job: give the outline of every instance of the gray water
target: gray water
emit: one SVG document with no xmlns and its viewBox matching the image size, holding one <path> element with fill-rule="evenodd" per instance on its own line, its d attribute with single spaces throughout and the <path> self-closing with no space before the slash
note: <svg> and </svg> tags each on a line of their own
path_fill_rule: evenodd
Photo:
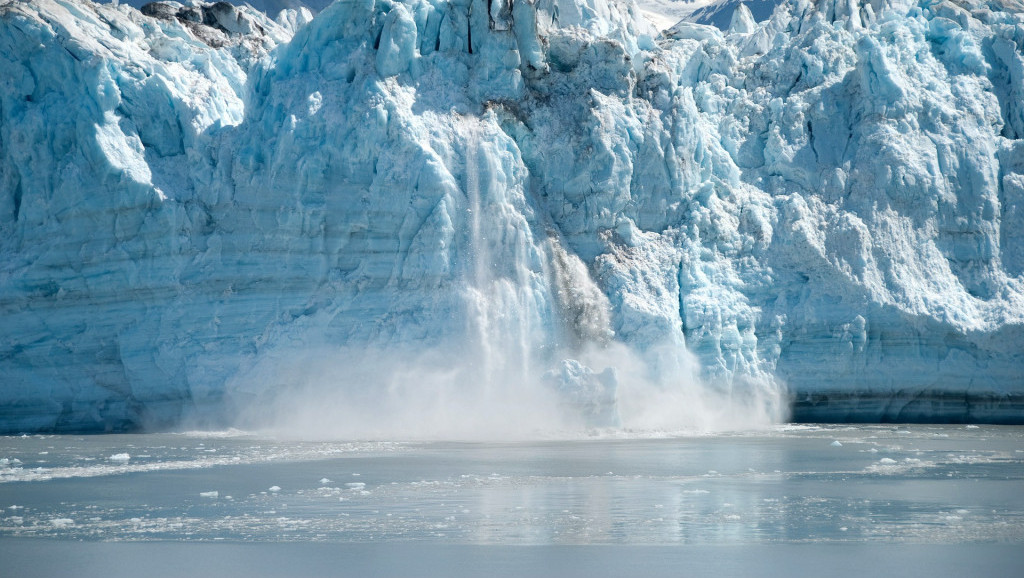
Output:
<svg viewBox="0 0 1024 578">
<path fill-rule="evenodd" d="M 955 575 L 1016 573 L 1024 558 L 1024 426 L 782 426 L 768 431 L 657 439 L 607 434 L 587 439 L 506 443 L 398 442 L 300 442 L 279 440 L 241 432 L 88 436 L 0 437 L 0 567 L 3 575 L 174 575 L 197 565 L 213 575 L 319 575 L 321 567 L 343 575 L 677 575 L 684 566 L 688 575 L 788 575 L 832 566 L 842 576 L 866 573 Z"/>
</svg>

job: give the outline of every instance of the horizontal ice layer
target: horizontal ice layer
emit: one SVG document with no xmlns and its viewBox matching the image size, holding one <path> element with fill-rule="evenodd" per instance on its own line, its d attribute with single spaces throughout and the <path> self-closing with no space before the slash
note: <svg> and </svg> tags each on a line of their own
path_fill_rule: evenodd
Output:
<svg viewBox="0 0 1024 578">
<path fill-rule="evenodd" d="M 195 277 L 217 242 L 203 202 L 215 193 L 209 169 L 218 156 L 209 149 L 219 131 L 243 121 L 247 70 L 292 31 L 250 10 L 232 12 L 232 21 L 251 30 L 245 35 L 193 23 L 186 17 L 149 18 L 130 8 L 79 2 L 41 2 L 0 5 L 0 84 L 0 155 L 0 224 L 2 336 L 4 430 L 128 428 L 152 415 L 164 421 L 179 416 L 183 408 L 221 395 L 215 381 L 225 379 L 230 369 L 185 363 L 189 351 L 215 351 L 226 339 L 215 331 L 218 299 L 230 285 Z M 227 307 L 239 309 L 251 296 Z"/>
<path fill-rule="evenodd" d="M 482 385 L 505 375 L 563 378 L 561 383 L 529 399 L 589 406 L 579 392 L 627 396 L 630 374 L 667 389 L 693 387 L 691 353 L 698 359 L 702 387 L 773 409 L 780 384 L 787 384 L 805 418 L 832 399 L 855 400 L 847 417 L 899 418 L 903 400 L 977 398 L 1016 408 L 1024 372 L 1024 215 L 1024 57 L 1020 15 L 981 4 L 789 3 L 762 25 L 739 16 L 727 32 L 685 23 L 658 40 L 633 6 L 604 0 L 338 2 L 310 21 L 291 11 L 275 22 L 253 11 L 164 3 L 148 17 L 127 7 L 46 0 L 0 6 L 0 312 L 0 430 L 117 429 L 168 423 L 271 397 L 312 373 L 392 388 L 392 362 L 423 350 L 436 352 L 428 382 L 452 362 Z M 936 405 L 936 419 L 989 418 L 966 410 L 968 402 Z M 645 369 L 614 376 L 603 371 L 638 364 Z"/>
</svg>

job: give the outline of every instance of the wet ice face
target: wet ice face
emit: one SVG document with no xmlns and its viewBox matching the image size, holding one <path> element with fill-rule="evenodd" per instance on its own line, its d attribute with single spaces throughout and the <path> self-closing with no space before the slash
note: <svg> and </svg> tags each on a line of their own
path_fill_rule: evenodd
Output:
<svg viewBox="0 0 1024 578">
<path fill-rule="evenodd" d="M 277 22 L 247 8 L 172 6 L 150 17 L 121 6 L 36 2 L 4 8 L 4 39 L 3 143 L 0 198 L 0 254 L 4 255 L 3 325 L 4 430 L 127 429 L 189 418 L 208 423 L 235 407 L 322 374 L 325 392 L 343 391 L 337 408 L 360 407 L 346 396 L 358 387 L 334 360 L 352 351 L 420 350 L 415 357 L 456 358 L 456 363 L 407 364 L 366 380 L 391 404 L 397 391 L 431 408 L 437 399 L 528 399 L 544 413 L 559 403 L 535 383 L 568 360 L 620 376 L 615 398 L 620 418 L 664 408 L 667 423 L 765 423 L 784 414 L 783 384 L 812 402 L 856 392 L 868 401 L 849 410 L 874 417 L 894 397 L 937 400 L 933 410 L 967 416 L 967 406 L 947 401 L 968 388 L 982 396 L 1017 390 L 1024 291 L 1021 287 L 1022 96 L 1017 12 L 999 7 L 796 1 L 782 5 L 766 23 L 738 16 L 731 32 L 683 23 L 660 38 L 631 5 L 602 1 L 451 4 L 420 0 L 401 3 L 337 3 L 309 22 L 295 13 Z M 191 32 L 197 18 L 227 41 L 214 47 Z M 458 384 L 417 388 L 417 375 L 426 366 L 429 383 Z M 311 350 L 324 355 L 302 371 Z"/>
</svg>

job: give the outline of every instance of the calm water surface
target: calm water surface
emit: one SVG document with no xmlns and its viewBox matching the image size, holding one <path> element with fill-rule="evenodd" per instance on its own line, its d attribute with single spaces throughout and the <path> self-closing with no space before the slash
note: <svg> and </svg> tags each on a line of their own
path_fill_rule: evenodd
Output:
<svg viewBox="0 0 1024 578">
<path fill-rule="evenodd" d="M 991 572 L 1021 567 L 1024 556 L 1024 428 L 987 426 L 784 426 L 765 432 L 653 439 L 598 437 L 578 440 L 519 443 L 292 442 L 239 433 L 0 437 L 0 557 L 20 575 L 44 575 L 66 569 L 90 575 L 139 575 L 139 566 L 112 563 L 125 560 L 172 569 L 183 557 L 217 574 L 262 575 L 281 574 L 274 561 L 299 557 L 303 564 L 287 566 L 293 574 L 318 575 L 318 564 L 349 575 L 447 575 L 502 574 L 573 575 L 615 575 L 641 560 L 652 574 L 674 575 L 684 565 L 693 573 L 783 575 L 824 564 L 866 570 L 876 563 L 889 570 L 927 567 L 941 575 L 958 575 L 957 562 Z M 874 551 L 897 557 L 891 563 L 879 559 Z"/>
</svg>

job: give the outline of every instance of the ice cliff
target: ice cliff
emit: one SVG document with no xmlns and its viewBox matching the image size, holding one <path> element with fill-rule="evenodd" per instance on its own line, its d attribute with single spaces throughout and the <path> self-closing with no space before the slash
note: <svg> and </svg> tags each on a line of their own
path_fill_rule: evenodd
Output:
<svg viewBox="0 0 1024 578">
<path fill-rule="evenodd" d="M 760 25 L 741 7 L 726 31 L 684 22 L 659 35 L 630 3 L 607 0 L 343 0 L 316 15 L 287 9 L 274 20 L 246 7 L 165 2 L 137 9 L 75 0 L 0 1 L 0 431 L 117 430 L 253 414 L 255 408 L 283 408 L 306 419 L 372 424 L 467 420 L 516 426 L 539 414 L 568 425 L 676 428 L 747 424 L 782 418 L 789 403 L 801 419 L 1024 421 L 1024 19 L 1010 2 L 786 1 Z M 322 405 L 319 414 L 289 404 L 294 398 Z M 380 411 L 361 423 L 349 408 Z"/>
</svg>

